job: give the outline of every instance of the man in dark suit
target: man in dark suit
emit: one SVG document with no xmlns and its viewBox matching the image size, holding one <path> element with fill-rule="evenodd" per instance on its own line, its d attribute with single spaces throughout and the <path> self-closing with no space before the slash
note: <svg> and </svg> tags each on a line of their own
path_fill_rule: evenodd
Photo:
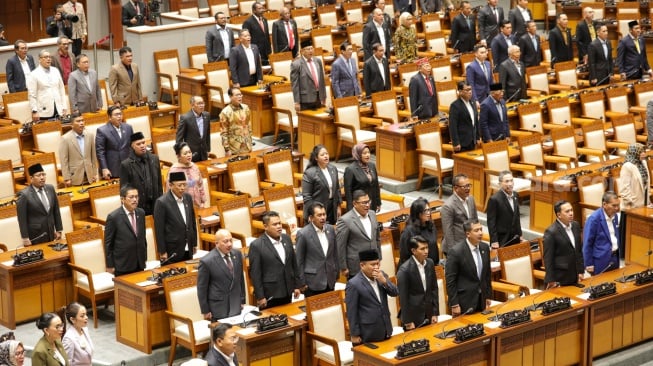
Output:
<svg viewBox="0 0 653 366">
<path fill-rule="evenodd" d="M 14 44 L 15 55 L 8 60 L 6 64 L 6 75 L 7 85 L 10 93 L 25 91 L 27 91 L 26 76 L 23 70 L 22 64 L 26 63 L 30 71 L 34 70 L 36 66 L 32 56 L 27 54 L 28 48 L 27 43 L 22 40 L 17 40 Z"/>
<path fill-rule="evenodd" d="M 359 264 L 360 271 L 347 282 L 345 293 L 345 301 L 347 309 L 347 317 L 349 324 L 351 341 L 355 346 L 362 343 L 383 341 L 392 335 L 392 326 L 388 304 L 388 296 L 398 296 L 398 288 L 389 280 L 387 275 L 380 268 L 379 252 L 375 249 L 365 249 L 356 254 L 356 260 Z"/>
<path fill-rule="evenodd" d="M 617 51 L 617 58 L 616 63 L 622 79 L 640 79 L 644 73 L 646 73 L 653 76 L 653 72 L 648 62 L 645 41 L 640 37 L 641 33 L 641 28 L 636 20 L 628 23 L 629 29 L 629 34 L 625 36 L 619 41 Z"/>
<path fill-rule="evenodd" d="M 154 216 L 155 233 L 160 260 L 164 261 L 168 260 L 173 263 L 191 259 L 197 248 L 197 232 L 194 207 L 192 198 L 186 191 L 187 179 L 185 173 L 181 172 L 173 172 L 169 174 L 168 182 L 170 189 L 166 194 L 158 198 L 154 205 Z"/>
<path fill-rule="evenodd" d="M 385 0 L 372 0 L 371 3 L 372 8 L 378 8 L 382 10 L 384 19 L 383 23 L 388 29 L 392 29 L 393 20 L 389 14 L 385 12 Z M 399 8 L 397 7 L 399 2 L 393 3 L 395 11 L 398 17 L 402 13 L 398 12 Z M 367 19 L 368 23 L 372 21 L 373 17 L 373 12 L 370 12 Z"/>
<path fill-rule="evenodd" d="M 234 45 L 234 35 L 232 30 L 226 26 L 228 17 L 222 12 L 217 12 L 214 17 L 216 23 L 215 27 L 211 27 L 206 33 L 205 38 L 206 53 L 209 62 L 214 62 L 218 61 L 229 60 L 229 54 Z"/>
<path fill-rule="evenodd" d="M 557 62 L 561 62 L 573 60 L 573 49 L 571 32 L 568 26 L 568 20 L 567 15 L 563 13 L 559 13 L 557 16 L 557 24 L 549 33 L 549 44 L 551 55 L 551 67 Z"/>
<path fill-rule="evenodd" d="M 377 43 L 372 46 L 373 51 L 373 55 L 366 59 L 363 68 L 363 80 L 366 96 L 369 97 L 374 93 L 380 91 L 390 90 L 391 84 L 391 77 L 389 69 L 388 59 L 384 57 L 385 48 L 382 44 Z"/>
<path fill-rule="evenodd" d="M 270 35 L 267 19 L 262 15 L 265 11 L 265 7 L 264 3 L 260 3 L 256 0 L 252 5 L 252 15 L 243 23 L 242 28 L 244 30 L 248 30 L 251 36 L 252 42 L 258 49 L 260 53 L 261 61 L 263 65 L 269 65 L 268 57 L 271 52 L 271 47 L 269 35 Z"/>
<path fill-rule="evenodd" d="M 576 33 L 575 33 L 578 51 L 578 58 L 580 63 L 588 63 L 588 48 L 590 44 L 597 37 L 596 27 L 593 20 L 594 12 L 591 7 L 585 7 L 582 13 L 583 19 L 578 22 L 576 26 Z"/>
<path fill-rule="evenodd" d="M 192 159 L 193 162 L 204 161 L 208 159 L 208 154 L 211 150 L 210 129 L 210 117 L 208 113 L 204 111 L 205 104 L 202 96 L 193 96 L 190 98 L 191 110 L 181 116 L 177 127 L 176 138 L 176 143 L 185 142 L 188 144 L 193 154 Z"/>
<path fill-rule="evenodd" d="M 504 247 L 507 243 L 514 244 L 519 243 L 522 233 L 520 219 L 520 213 L 518 197 L 514 194 L 513 189 L 514 185 L 512 173 L 506 170 L 499 173 L 498 179 L 501 189 L 489 198 L 487 208 L 487 225 L 490 236 L 491 248 Z"/>
<path fill-rule="evenodd" d="M 283 7 L 280 12 L 280 19 L 274 22 L 272 28 L 272 44 L 274 53 L 285 52 L 292 52 L 293 58 L 297 57 L 299 51 L 300 39 L 298 34 L 297 25 L 294 19 L 291 18 L 291 13 L 289 7 Z"/>
<path fill-rule="evenodd" d="M 148 151 L 144 136 L 141 132 L 135 132 L 130 136 L 131 146 L 130 156 L 121 162 L 120 167 L 120 186 L 129 185 L 139 190 L 139 207 L 143 209 L 147 215 L 151 215 L 154 211 L 155 201 L 163 194 L 160 165 L 158 156 Z M 164 241 L 163 238 L 157 242 L 160 246 Z"/>
<path fill-rule="evenodd" d="M 441 209 L 441 216 L 443 232 L 442 249 L 443 253 L 447 255 L 449 250 L 455 246 L 459 242 L 464 241 L 466 237 L 463 223 L 470 219 L 478 220 L 478 216 L 474 199 L 470 194 L 471 188 L 471 184 L 469 178 L 463 174 L 458 174 L 452 179 L 453 193 L 450 197 L 446 199 Z"/>
<path fill-rule="evenodd" d="M 296 238 L 296 249 L 297 263 L 299 275 L 303 278 L 301 282 L 306 284 L 305 297 L 319 294 L 333 290 L 337 279 L 339 275 L 338 256 L 336 241 L 336 236 L 334 228 L 326 222 L 327 216 L 325 207 L 321 202 L 314 201 L 309 209 L 308 224 L 298 231 Z"/>
<path fill-rule="evenodd" d="M 484 311 L 491 304 L 491 280 L 490 249 L 487 243 L 482 242 L 483 229 L 478 220 L 467 220 L 463 225 L 465 231 L 466 239 L 458 243 L 448 251 L 445 271 L 447 291 L 452 316 L 456 317 L 464 313 Z"/>
<path fill-rule="evenodd" d="M 246 293 L 243 261 L 243 257 L 240 251 L 233 249 L 233 240 L 229 230 L 221 229 L 215 233 L 215 249 L 200 259 L 197 276 L 197 293 L 201 311 L 205 319 L 213 322 L 225 318 L 240 314 L 246 299 Z"/>
<path fill-rule="evenodd" d="M 482 137 L 484 142 L 489 142 L 501 139 L 510 139 L 510 133 L 506 107 L 503 98 L 504 94 L 500 83 L 490 85 L 491 89 L 490 96 L 485 99 L 481 104 L 480 109 L 480 126 Z"/>
<path fill-rule="evenodd" d="M 476 42 L 476 22 L 472 14 L 471 4 L 467 1 L 461 1 L 461 13 L 456 16 L 453 20 L 451 28 L 450 40 L 452 48 L 461 53 L 472 51 Z"/>
<path fill-rule="evenodd" d="M 536 23 L 532 20 L 527 22 L 526 26 L 527 32 L 519 38 L 518 44 L 521 51 L 521 60 L 526 68 L 533 66 L 538 66 L 542 61 L 542 54 L 540 37 L 536 34 L 537 30 Z"/>
<path fill-rule="evenodd" d="M 128 27 L 140 26 L 145 24 L 145 19 L 144 15 L 146 11 L 146 6 L 144 2 L 136 0 L 128 0 L 122 7 L 122 24 Z"/>
<path fill-rule="evenodd" d="M 54 14 L 46 18 L 45 22 L 46 26 L 46 33 L 51 37 L 56 37 L 65 36 L 72 39 L 72 25 L 70 21 L 63 18 L 64 11 L 63 4 L 56 4 L 54 10 Z"/>
<path fill-rule="evenodd" d="M 41 164 L 37 163 L 27 168 L 30 179 L 30 185 L 25 188 L 18 193 L 17 206 L 17 217 L 23 245 L 25 246 L 57 240 L 61 239 L 61 234 L 63 229 L 58 199 L 53 186 L 46 183 L 46 174 Z"/>
<path fill-rule="evenodd" d="M 324 69 L 320 59 L 314 56 L 314 49 L 311 40 L 302 41 L 302 56 L 295 59 L 291 65 L 290 76 L 296 111 L 321 108 L 326 102 L 326 90 L 324 78 Z"/>
<path fill-rule="evenodd" d="M 397 15 L 401 15 L 399 14 L 406 12 L 413 14 L 415 13 L 416 6 L 415 4 L 415 0 L 397 0 L 393 2 L 396 16 Z"/>
<path fill-rule="evenodd" d="M 140 208 L 138 208 L 138 190 L 129 186 L 125 186 L 120 188 L 120 197 L 122 205 L 107 216 L 105 229 L 104 240 L 106 252 L 106 262 L 107 272 L 112 273 L 117 277 L 122 275 L 141 271 L 145 269 L 147 257 L 147 245 L 145 221 L 145 212 Z"/>
<path fill-rule="evenodd" d="M 528 0 L 518 0 L 515 8 L 511 9 L 509 13 L 509 19 L 511 23 L 514 39 L 517 40 L 526 32 L 526 22 L 533 20 L 533 17 L 531 11 L 528 7 Z"/>
<path fill-rule="evenodd" d="M 386 59 L 390 59 L 390 50 L 392 46 L 392 37 L 390 29 L 384 22 L 384 14 L 382 10 L 378 8 L 375 8 L 372 13 L 372 21 L 365 24 L 363 30 L 363 38 L 364 59 L 369 59 L 374 52 L 373 47 L 376 43 L 380 43 L 383 46 L 385 53 L 384 55 Z M 384 34 L 383 40 L 380 36 L 379 32 Z"/>
<path fill-rule="evenodd" d="M 239 365 L 236 352 L 235 352 L 237 343 L 239 338 L 236 332 L 229 323 L 221 323 L 212 329 L 212 345 L 207 352 L 205 358 L 208 366 L 224 366 Z"/>
<path fill-rule="evenodd" d="M 483 45 L 477 45 L 475 48 L 475 60 L 468 64 L 466 71 L 466 81 L 472 88 L 471 100 L 476 108 L 480 107 L 480 102 L 484 100 L 489 94 L 490 89 L 489 87 L 493 82 L 493 77 L 491 65 L 489 61 L 487 61 L 488 53 L 487 47 Z"/>
<path fill-rule="evenodd" d="M 424 58 L 416 61 L 418 68 L 418 72 L 412 76 L 409 85 L 410 104 L 412 116 L 415 116 L 420 119 L 429 119 L 438 114 L 438 109 L 434 79 L 431 75 L 431 66 L 428 59 Z"/>
<path fill-rule="evenodd" d="M 259 51 L 256 45 L 251 43 L 251 37 L 250 32 L 246 30 L 242 30 L 239 35 L 240 44 L 231 49 L 229 59 L 229 64 L 233 87 L 239 88 L 247 86 L 254 85 L 263 80 L 261 58 Z M 252 61 L 254 64 L 252 68 Z"/>
<path fill-rule="evenodd" d="M 409 246 L 412 254 L 411 258 L 405 261 L 398 270 L 397 275 L 397 281 L 399 292 L 400 307 L 401 311 L 399 316 L 403 325 L 406 330 L 414 329 L 423 325 L 437 323 L 437 317 L 439 314 L 439 308 L 438 285 L 435 276 L 434 264 L 432 259 L 428 258 L 429 251 L 427 241 L 423 237 L 418 235 L 409 240 Z M 424 277 L 420 274 L 423 273 Z"/>
<path fill-rule="evenodd" d="M 375 212 L 369 209 L 370 205 L 370 199 L 366 192 L 359 190 L 355 190 L 352 197 L 354 204 L 354 208 L 339 218 L 336 224 L 336 235 L 337 249 L 341 274 L 350 279 L 356 275 L 360 269 L 358 257 L 359 252 L 366 249 L 374 249 L 378 251 L 380 257 L 380 239 L 378 227 L 378 223 Z"/>
<path fill-rule="evenodd" d="M 499 80 L 504 90 L 509 102 L 527 98 L 526 69 L 524 65 L 520 60 L 521 56 L 521 51 L 518 45 L 511 45 L 508 50 L 509 58 L 504 61 L 498 68 L 499 74 Z"/>
<path fill-rule="evenodd" d="M 610 77 L 613 72 L 613 67 L 612 50 L 610 42 L 608 39 L 608 30 L 606 25 L 601 25 L 597 27 L 597 38 L 591 42 L 588 48 L 589 80 L 592 85 L 602 85 L 610 82 Z"/>
<path fill-rule="evenodd" d="M 358 68 L 357 63 L 352 56 L 353 52 L 353 47 L 346 41 L 340 45 L 340 55 L 333 63 L 331 67 L 331 82 L 335 98 L 339 98 L 347 96 L 359 96 L 361 93 L 358 77 Z"/>
<path fill-rule="evenodd" d="M 467 82 L 458 82 L 458 89 L 459 98 L 452 103 L 449 110 L 449 130 L 452 144 L 455 152 L 469 151 L 474 150 L 481 141 L 480 126 L 477 108 L 471 99 L 472 92 L 472 88 Z"/>
<path fill-rule="evenodd" d="M 4 33 L 5 32 L 4 27 L 1 23 L 0 25 L 0 47 L 3 46 L 7 46 L 10 44 L 7 40 Z"/>
<path fill-rule="evenodd" d="M 620 198 L 612 191 L 608 191 L 603 194 L 602 201 L 602 207 L 592 213 L 586 221 L 583 231 L 583 255 L 585 270 L 592 275 L 597 275 L 607 270 L 614 270 L 619 268 L 619 257 L 620 237 L 619 222 Z"/>
<path fill-rule="evenodd" d="M 130 138 L 133 133 L 132 126 L 122 121 L 122 111 L 119 106 L 113 105 L 108 108 L 107 113 L 109 117 L 109 121 L 105 124 L 99 127 L 96 131 L 95 141 L 97 157 L 101 173 L 103 179 L 120 178 L 120 166 L 122 161 L 128 158 L 131 152 L 130 142 Z"/>
<path fill-rule="evenodd" d="M 504 12 L 503 8 L 498 6 L 498 0 L 488 0 L 487 5 L 480 8 L 477 16 L 478 20 L 479 36 L 482 43 L 487 46 L 491 45 L 492 40 L 499 32 L 499 26 L 504 19 Z"/>
<path fill-rule="evenodd" d="M 546 284 L 547 289 L 559 286 L 575 285 L 583 279 L 583 274 L 585 270 L 582 249 L 583 245 L 581 239 L 581 229 L 579 224 L 573 220 L 574 216 L 572 204 L 561 199 L 554 204 L 554 212 L 557 218 L 555 222 L 546 229 L 544 233 L 543 240 L 544 248 L 543 259 L 546 270 L 544 281 Z"/>
<path fill-rule="evenodd" d="M 291 238 L 284 233 L 279 214 L 274 211 L 267 211 L 262 216 L 265 232 L 249 246 L 249 272 L 254 290 L 254 294 L 259 308 L 272 307 L 291 303 L 291 296 L 298 298 L 301 291 L 306 289 L 302 281 L 299 271 Z"/>
<path fill-rule="evenodd" d="M 491 46 L 492 55 L 495 67 L 495 71 L 502 62 L 508 58 L 508 48 L 512 45 L 516 43 L 515 39 L 512 35 L 512 26 L 509 20 L 504 20 L 500 26 L 500 32 L 492 41 Z"/>
</svg>

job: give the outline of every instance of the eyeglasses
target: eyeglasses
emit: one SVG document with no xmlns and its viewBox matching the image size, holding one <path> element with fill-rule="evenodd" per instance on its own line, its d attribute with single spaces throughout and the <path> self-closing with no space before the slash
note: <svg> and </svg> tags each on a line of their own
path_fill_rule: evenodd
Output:
<svg viewBox="0 0 653 366">
<path fill-rule="evenodd" d="M 25 354 L 25 350 L 21 350 L 23 351 L 17 351 L 14 353 L 15 357 L 17 357 L 24 356 Z"/>
<path fill-rule="evenodd" d="M 456 187 L 466 189 L 470 189 L 472 186 L 471 182 L 470 184 L 464 185 L 456 185 Z"/>
<path fill-rule="evenodd" d="M 367 201 L 358 201 L 355 203 L 360 204 L 366 206 L 370 204 L 370 200 L 365 200 Z"/>
</svg>

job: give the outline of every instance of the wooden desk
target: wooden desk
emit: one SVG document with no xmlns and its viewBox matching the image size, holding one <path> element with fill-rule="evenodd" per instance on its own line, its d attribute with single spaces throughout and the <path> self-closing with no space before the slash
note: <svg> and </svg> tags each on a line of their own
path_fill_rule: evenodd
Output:
<svg viewBox="0 0 653 366">
<path fill-rule="evenodd" d="M 176 129 L 179 118 L 179 112 L 180 108 L 179 106 L 158 102 L 158 109 L 150 111 L 151 121 L 152 125 L 150 126 L 153 128 L 168 128 Z"/>
<path fill-rule="evenodd" d="M 35 319 L 45 312 L 53 312 L 66 305 L 73 300 L 71 271 L 68 266 L 69 258 L 69 252 L 65 250 L 59 252 L 52 250 L 46 243 L 30 246 L 28 250 L 43 249 L 45 260 L 26 265 L 15 267 L 7 262 L 13 261 L 14 250 L 0 254 L 0 324 L 12 330 L 16 328 L 16 324 Z"/>
<path fill-rule="evenodd" d="M 240 363 L 244 365 L 259 366 L 267 365 L 270 366 L 300 366 L 304 364 L 301 361 L 302 334 L 304 333 L 307 324 L 306 321 L 293 319 L 289 317 L 289 326 L 277 329 L 260 334 L 243 334 L 241 329 L 237 328 L 236 332 L 240 339 L 236 346 L 236 352 Z M 274 308 L 264 311 L 267 316 L 277 313 Z"/>
<path fill-rule="evenodd" d="M 625 258 L 627 262 L 636 263 L 646 266 L 651 267 L 653 263 L 653 256 L 647 255 L 648 251 L 653 249 L 653 209 L 645 207 L 628 210 L 626 212 L 626 247 Z"/>
<path fill-rule="evenodd" d="M 336 129 L 333 123 L 333 117 L 327 113 L 325 108 L 321 108 L 317 110 L 308 110 L 298 112 L 298 151 L 309 157 L 315 145 L 321 144 L 324 145 L 331 155 L 336 155 L 337 137 Z"/>
<path fill-rule="evenodd" d="M 405 182 L 409 176 L 415 176 L 418 172 L 418 167 L 419 163 L 416 151 L 417 146 L 414 132 L 412 128 L 403 128 L 407 123 L 402 123 L 376 127 L 376 163 L 379 176 Z"/>
<path fill-rule="evenodd" d="M 273 112 L 272 111 L 272 102 L 271 93 L 260 89 L 256 86 L 250 86 L 246 87 L 242 87 L 241 91 L 243 95 L 242 99 L 242 103 L 249 106 L 251 113 L 252 135 L 253 137 L 260 138 L 265 135 L 273 134 L 275 129 Z"/>
</svg>

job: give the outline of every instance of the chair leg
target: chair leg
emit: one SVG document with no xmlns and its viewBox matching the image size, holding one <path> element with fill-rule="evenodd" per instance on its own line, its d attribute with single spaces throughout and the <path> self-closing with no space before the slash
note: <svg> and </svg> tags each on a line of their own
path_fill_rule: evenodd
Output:
<svg viewBox="0 0 653 366">
<path fill-rule="evenodd" d="M 279 125 L 277 121 L 275 124 L 275 130 L 274 134 L 273 143 L 276 143 L 278 138 L 279 130 Z"/>
<path fill-rule="evenodd" d="M 419 169 L 418 182 L 417 180 L 416 190 L 419 191 L 421 187 L 422 181 L 423 179 L 424 169 L 420 167 Z"/>
<path fill-rule="evenodd" d="M 98 322 L 97 305 L 94 297 L 93 295 L 91 299 L 92 305 L 93 314 L 94 322 L 94 328 L 98 329 Z"/>
<path fill-rule="evenodd" d="M 176 350 L 177 340 L 175 336 L 172 336 L 171 342 L 169 359 L 168 366 L 172 366 L 173 364 L 174 358 L 175 360 Z"/>
<path fill-rule="evenodd" d="M 336 151 L 335 162 L 338 162 L 340 156 L 340 152 L 342 147 L 342 143 L 341 140 L 338 140 L 337 147 Z"/>
<path fill-rule="evenodd" d="M 441 173 L 438 177 L 438 188 L 439 196 L 440 200 L 442 198 L 443 186 L 443 178 Z"/>
</svg>

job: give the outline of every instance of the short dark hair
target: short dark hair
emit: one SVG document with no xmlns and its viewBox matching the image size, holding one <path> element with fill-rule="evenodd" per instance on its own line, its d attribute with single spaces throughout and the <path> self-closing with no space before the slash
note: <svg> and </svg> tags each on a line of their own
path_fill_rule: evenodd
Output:
<svg viewBox="0 0 653 366">
<path fill-rule="evenodd" d="M 473 219 L 469 219 L 464 222 L 463 224 L 463 228 L 466 234 L 472 230 L 472 226 L 476 224 L 480 224 L 479 220 L 474 218 Z"/>
<path fill-rule="evenodd" d="M 350 44 L 346 41 L 345 41 L 340 44 L 340 49 L 341 51 L 345 51 L 349 45 Z"/>
<path fill-rule="evenodd" d="M 377 51 L 379 47 L 382 47 L 382 44 L 378 42 L 372 45 L 372 49 L 373 51 Z"/>
<path fill-rule="evenodd" d="M 452 182 L 454 186 L 457 185 L 458 185 L 459 181 L 463 179 L 467 179 L 468 177 L 466 174 L 460 173 L 456 175 L 453 178 Z"/>
<path fill-rule="evenodd" d="M 125 47 L 120 48 L 119 52 L 119 56 L 121 56 L 127 53 L 133 53 L 132 49 L 128 46 L 123 46 Z"/>
<path fill-rule="evenodd" d="M 409 241 L 409 249 L 416 249 L 419 247 L 419 243 L 423 243 L 428 245 L 428 241 L 422 236 L 420 235 L 416 235 L 412 237 L 411 237 Z"/>
<path fill-rule="evenodd" d="M 219 16 L 219 15 L 223 14 L 224 16 L 224 13 L 220 11 L 221 12 L 217 12 L 214 16 L 214 19 L 217 20 Z"/>
<path fill-rule="evenodd" d="M 120 196 L 121 198 L 125 198 L 126 197 L 128 192 L 132 190 L 136 190 L 138 189 L 128 184 L 126 184 L 120 188 Z"/>
<path fill-rule="evenodd" d="M 258 1 L 254 1 L 252 4 L 252 12 L 256 9 L 256 5 L 262 5 L 264 4 L 260 4 Z"/>
<path fill-rule="evenodd" d="M 113 112 L 113 111 L 122 109 L 117 105 L 113 105 L 108 107 L 107 112 L 108 116 L 111 117 Z"/>
<path fill-rule="evenodd" d="M 77 118 L 79 117 L 83 117 L 82 113 L 78 111 L 73 111 L 75 112 L 71 113 L 71 121 L 73 121 Z"/>
<path fill-rule="evenodd" d="M 569 202 L 565 200 L 560 200 L 554 203 L 554 213 L 557 214 L 561 212 L 561 206 Z"/>
<path fill-rule="evenodd" d="M 465 86 L 469 86 L 470 84 L 466 81 L 459 81 L 457 84 L 457 90 L 459 91 L 463 90 Z"/>
<path fill-rule="evenodd" d="M 224 339 L 225 336 L 227 331 L 232 328 L 232 325 L 228 323 L 221 323 L 212 329 L 212 341 L 214 342 L 218 340 L 216 339 Z"/>
<path fill-rule="evenodd" d="M 488 47 L 482 44 L 477 44 L 474 48 L 474 53 L 476 53 L 479 49 L 483 48 L 487 48 Z"/>
<path fill-rule="evenodd" d="M 562 15 L 566 16 L 566 14 L 564 13 L 559 13 L 558 15 L 557 13 L 556 20 L 560 20 L 561 16 L 564 16 Z"/>
<path fill-rule="evenodd" d="M 511 25 L 511 24 L 510 20 L 506 19 L 505 19 L 501 22 L 500 27 L 501 28 L 505 28 L 506 25 Z"/>
<path fill-rule="evenodd" d="M 613 191 L 607 191 L 603 194 L 602 199 L 602 203 L 607 203 L 616 198 L 618 198 L 618 195 Z"/>
<path fill-rule="evenodd" d="M 315 213 L 315 209 L 318 208 L 325 209 L 325 205 L 318 201 L 313 201 L 310 205 L 307 212 L 309 213 L 309 217 L 314 215 Z"/>
<path fill-rule="evenodd" d="M 233 91 L 236 90 L 240 90 L 240 88 L 236 87 L 230 87 L 228 90 L 228 95 L 231 97 L 233 95 Z"/>
<path fill-rule="evenodd" d="M 14 46 L 14 50 L 18 50 L 20 46 L 18 46 L 22 43 L 23 44 L 27 44 L 24 40 L 20 39 L 19 39 L 15 41 Z"/>
<path fill-rule="evenodd" d="M 356 202 L 358 199 L 364 196 L 368 196 L 368 193 L 363 190 L 355 190 L 352 194 L 352 202 Z"/>
<path fill-rule="evenodd" d="M 262 221 L 264 225 L 267 225 L 272 217 L 280 217 L 279 213 L 275 211 L 267 211 L 262 214 Z"/>
<path fill-rule="evenodd" d="M 82 53 L 81 53 L 75 57 L 75 62 L 76 64 L 80 62 L 81 60 L 81 58 L 85 57 L 89 58 L 88 57 L 86 54 Z"/>
</svg>

